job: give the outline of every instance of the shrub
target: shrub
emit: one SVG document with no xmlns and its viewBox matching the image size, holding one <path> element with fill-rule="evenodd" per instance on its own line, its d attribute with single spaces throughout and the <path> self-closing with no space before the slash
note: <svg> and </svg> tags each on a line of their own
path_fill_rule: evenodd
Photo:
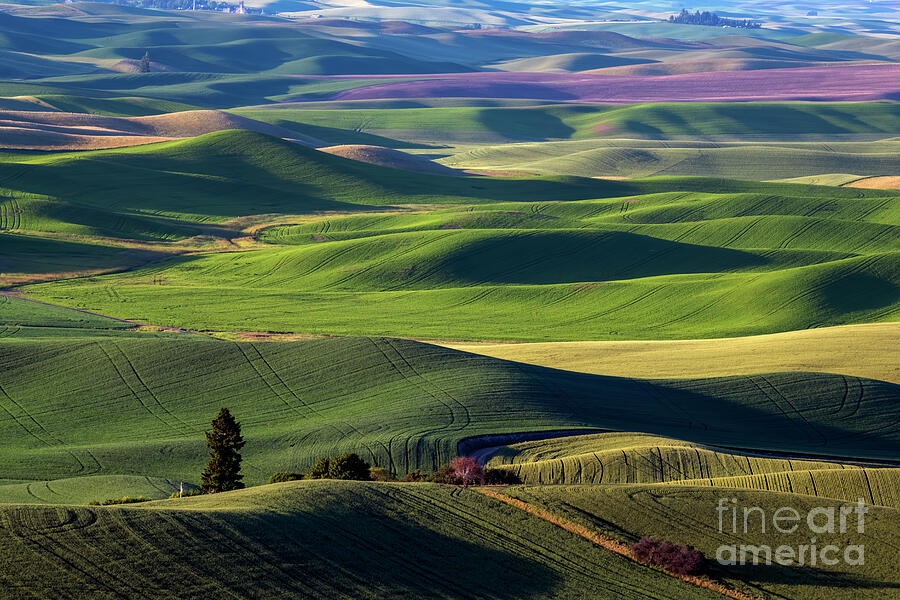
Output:
<svg viewBox="0 0 900 600">
<path fill-rule="evenodd" d="M 196 496 L 206 494 L 200 488 L 196 488 L 191 490 L 185 490 L 180 496 L 178 491 L 172 493 L 169 497 L 169 499 L 176 499 L 180 497 L 185 497 Z"/>
<path fill-rule="evenodd" d="M 89 505 L 96 506 L 104 506 L 148 502 L 152 499 L 141 496 L 133 497 L 124 496 L 120 498 L 108 499 L 104 501 L 93 501 L 89 502 Z"/>
<path fill-rule="evenodd" d="M 397 481 L 397 476 L 393 473 L 381 467 L 370 467 L 370 479 L 374 481 L 381 481 L 385 482 L 392 481 Z"/>
<path fill-rule="evenodd" d="M 277 472 L 270 477 L 269 482 L 271 484 L 290 481 L 294 481 L 303 479 L 303 475 L 299 473 L 293 472 Z"/>
<path fill-rule="evenodd" d="M 425 481 L 429 479 L 420 469 L 417 469 L 405 475 L 402 480 L 404 482 L 421 482 Z"/>
<path fill-rule="evenodd" d="M 449 465 L 444 465 L 440 467 L 433 473 L 427 476 L 426 480 L 431 482 L 445 484 L 455 484 L 453 473 Z"/>
<path fill-rule="evenodd" d="M 344 453 L 330 461 L 327 477 L 330 479 L 343 480 L 369 480 L 371 477 L 371 472 L 370 465 L 364 461 L 356 453 Z"/>
<path fill-rule="evenodd" d="M 703 571 L 706 563 L 704 556 L 701 552 L 688 545 L 680 545 L 667 541 L 645 537 L 631 545 L 631 550 L 635 559 L 639 562 L 658 566 L 669 572 L 681 575 L 693 575 Z"/>
<path fill-rule="evenodd" d="M 328 458 L 320 458 L 306 474 L 304 478 L 311 479 L 322 479 L 328 477 L 330 462 Z"/>
<path fill-rule="evenodd" d="M 487 485 L 510 485 L 521 484 L 522 482 L 521 478 L 513 471 L 509 469 L 497 468 L 493 468 L 484 470 L 484 483 Z"/>
</svg>

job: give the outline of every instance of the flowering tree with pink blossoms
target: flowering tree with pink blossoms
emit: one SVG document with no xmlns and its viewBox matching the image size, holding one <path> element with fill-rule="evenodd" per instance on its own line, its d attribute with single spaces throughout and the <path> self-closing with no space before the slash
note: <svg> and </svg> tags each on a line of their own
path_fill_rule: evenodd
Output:
<svg viewBox="0 0 900 600">
<path fill-rule="evenodd" d="M 452 477 L 455 483 L 460 484 L 467 488 L 471 484 L 484 484 L 485 475 L 482 466 L 472 457 L 461 456 L 453 459 L 449 465 Z"/>
</svg>

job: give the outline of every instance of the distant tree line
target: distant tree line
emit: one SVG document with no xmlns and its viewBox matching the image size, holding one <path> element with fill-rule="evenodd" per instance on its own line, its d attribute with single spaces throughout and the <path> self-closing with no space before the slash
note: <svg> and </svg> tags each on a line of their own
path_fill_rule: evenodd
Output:
<svg viewBox="0 0 900 600">
<path fill-rule="evenodd" d="M 749 19 L 736 19 L 720 17 L 715 13 L 708 12 L 708 11 L 692 13 L 683 8 L 680 14 L 670 16 L 668 20 L 671 23 L 726 27 L 731 27 L 753 29 L 760 28 L 762 24 Z"/>
<path fill-rule="evenodd" d="M 239 2 L 231 2 L 212 0 L 196 0 L 196 5 L 194 0 L 114 0 L 114 4 L 123 6 L 169 10 L 191 10 L 196 8 L 196 10 L 232 12 L 237 9 Z M 245 7 L 246 13 L 262 13 L 261 9 Z"/>
</svg>

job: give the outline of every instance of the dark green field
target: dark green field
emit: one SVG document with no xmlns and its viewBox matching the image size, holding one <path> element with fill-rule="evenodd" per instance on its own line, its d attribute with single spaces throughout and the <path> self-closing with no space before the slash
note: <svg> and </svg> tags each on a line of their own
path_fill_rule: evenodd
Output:
<svg viewBox="0 0 900 600">
<path fill-rule="evenodd" d="M 76 476 L 144 476 L 192 482 L 201 465 L 208 415 L 224 404 L 241 417 L 249 444 L 245 454 L 248 485 L 264 483 L 275 471 L 305 471 L 318 457 L 356 451 L 371 463 L 402 474 L 417 468 L 430 471 L 454 455 L 461 439 L 494 433 L 587 428 L 650 432 L 703 443 L 847 457 L 892 458 L 900 431 L 896 426 L 898 389 L 894 384 L 827 374 L 777 374 L 696 380 L 633 380 L 557 371 L 468 354 L 417 342 L 374 338 L 351 338 L 279 343 L 235 343 L 202 339 L 192 340 L 186 334 L 176 339 L 5 339 L 0 357 L 4 375 L 0 405 L 6 413 L 2 470 L 8 479 L 58 480 L 64 502 Z M 30 500 L 54 502 L 56 497 L 39 486 Z M 24 501 L 21 488 L 13 486 L 9 498 Z M 120 495 L 138 495 L 124 483 Z"/>
<path fill-rule="evenodd" d="M 21 590 L 42 597 L 122 598 L 131 596 L 164 597 L 175 587 L 182 597 L 289 598 L 538 598 L 620 598 L 672 600 L 717 598 L 717 594 L 689 585 L 595 547 L 591 543 L 474 492 L 428 484 L 413 485 L 348 482 L 300 482 L 130 508 L 48 507 L 5 506 L 1 508 L 0 550 L 11 559 L 5 565 L 3 578 L 14 583 L 2 592 L 10 597 Z M 446 576 L 448 572 L 478 572 L 478 577 L 461 584 Z"/>
</svg>

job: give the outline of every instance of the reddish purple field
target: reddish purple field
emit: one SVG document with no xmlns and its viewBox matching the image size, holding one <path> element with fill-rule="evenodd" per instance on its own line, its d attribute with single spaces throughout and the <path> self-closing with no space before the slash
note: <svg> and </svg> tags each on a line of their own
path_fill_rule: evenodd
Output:
<svg viewBox="0 0 900 600">
<path fill-rule="evenodd" d="M 615 103 L 681 101 L 749 101 L 816 100 L 851 101 L 889 99 L 900 100 L 900 65 L 852 65 L 854 66 L 775 69 L 756 71 L 714 72 L 666 76 L 623 77 L 591 74 L 521 73 L 484 72 L 417 76 L 417 80 L 374 85 L 344 91 L 332 96 L 337 100 L 462 97 L 481 98 L 506 98 Z"/>
</svg>

